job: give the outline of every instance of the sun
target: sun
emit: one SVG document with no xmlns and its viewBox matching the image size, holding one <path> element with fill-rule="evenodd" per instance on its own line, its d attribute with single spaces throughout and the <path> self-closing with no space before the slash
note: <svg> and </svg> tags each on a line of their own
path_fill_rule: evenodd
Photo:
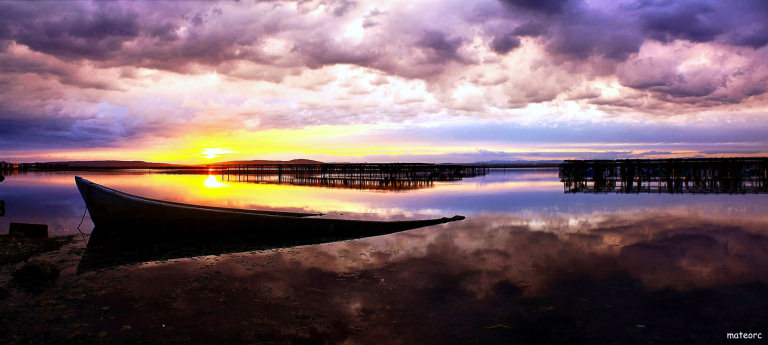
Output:
<svg viewBox="0 0 768 345">
<path fill-rule="evenodd" d="M 205 158 L 209 159 L 213 159 L 223 154 L 232 153 L 232 151 L 227 150 L 219 148 L 213 148 L 209 149 L 202 150 L 202 154 Z"/>
</svg>

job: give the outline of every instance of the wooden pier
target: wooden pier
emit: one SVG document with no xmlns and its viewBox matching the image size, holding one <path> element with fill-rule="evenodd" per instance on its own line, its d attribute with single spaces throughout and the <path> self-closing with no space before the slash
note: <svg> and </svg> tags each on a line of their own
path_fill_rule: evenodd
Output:
<svg viewBox="0 0 768 345">
<path fill-rule="evenodd" d="M 0 174 L 7 174 L 18 170 L 19 168 L 19 164 L 13 163 L 9 163 L 4 161 L 0 161 Z"/>
<path fill-rule="evenodd" d="M 222 180 L 229 181 L 260 183 L 285 184 L 341 188 L 384 190 L 402 190 L 428 188 L 432 186 L 434 181 L 456 181 L 469 177 L 481 176 L 487 174 L 489 168 L 474 166 L 433 164 L 395 163 L 378 164 L 374 163 L 355 164 L 349 163 L 324 163 L 320 164 L 243 164 L 211 165 L 207 167 L 209 174 L 220 175 Z"/>
<path fill-rule="evenodd" d="M 768 193 L 768 158 L 714 158 L 710 159 L 669 159 L 647 160 L 568 160 L 559 166 L 559 177 L 564 186 L 564 193 L 728 193 Z"/>
</svg>

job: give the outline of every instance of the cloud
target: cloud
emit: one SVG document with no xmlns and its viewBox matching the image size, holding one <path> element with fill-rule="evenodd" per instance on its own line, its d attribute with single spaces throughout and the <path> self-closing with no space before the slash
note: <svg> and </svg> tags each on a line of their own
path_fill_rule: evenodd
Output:
<svg viewBox="0 0 768 345">
<path fill-rule="evenodd" d="M 497 36 L 493 38 L 491 45 L 492 49 L 496 52 L 500 54 L 505 54 L 514 49 L 520 46 L 521 42 L 517 36 L 511 35 L 504 35 L 502 36 Z"/>
<path fill-rule="evenodd" d="M 561 12 L 566 4 L 570 0 L 543 0 L 539 1 L 535 0 L 499 0 L 503 3 L 514 8 L 549 14 Z"/>
<path fill-rule="evenodd" d="M 450 60 L 461 60 L 457 52 L 463 41 L 460 37 L 449 37 L 445 32 L 431 30 L 427 30 L 422 33 L 421 38 L 417 41 L 417 45 L 422 48 L 424 48 L 428 55 L 427 60 L 430 62 L 434 62 L 443 63 Z"/>
<path fill-rule="evenodd" d="M 643 42 L 644 38 L 633 25 L 631 16 L 624 14 L 608 14 L 597 11 L 591 11 L 587 9 L 579 9 L 564 13 L 564 18 L 552 25 L 552 35 L 547 44 L 549 51 L 574 59 L 586 59 L 591 56 L 599 56 L 618 61 L 623 61 L 638 51 Z"/>
<path fill-rule="evenodd" d="M 11 35 L 6 35 L 6 39 L 14 39 L 17 43 L 25 45 L 36 51 L 66 59 L 88 58 L 94 60 L 106 60 L 122 49 L 122 44 L 136 38 L 140 32 L 139 15 L 131 10 L 115 6 L 100 6 L 93 8 L 84 3 L 71 3 L 69 4 L 52 4 L 41 11 L 30 8 L 35 4 L 25 4 L 20 6 L 28 6 L 21 11 L 4 16 L 3 21 L 13 21 Z"/>
<path fill-rule="evenodd" d="M 569 117 L 580 120 L 653 122 L 686 114 L 694 122 L 706 114 L 728 114 L 739 118 L 764 110 L 768 88 L 768 23 L 766 5 L 759 1 L 735 1 L 732 6 L 715 1 L 551 1 L 501 0 L 426 2 L 358 2 L 345 0 L 213 2 L 50 2 L 0 2 L 0 83 L 29 87 L 14 87 L 0 96 L 0 101 L 15 114 L 34 113 L 81 122 L 104 104 L 127 110 L 126 114 L 113 117 L 112 142 L 135 137 L 145 129 L 148 136 L 168 134 L 168 125 L 185 132 L 203 123 L 219 130 L 293 128 L 323 124 L 418 123 L 423 120 L 445 123 L 458 116 L 476 123 L 513 121 L 567 124 Z"/>
<path fill-rule="evenodd" d="M 358 1 L 342 0 L 333 0 L 331 1 L 326 1 L 325 3 L 330 5 L 333 9 L 332 11 L 335 16 L 344 16 L 348 11 L 352 9 L 358 5 Z"/>
<path fill-rule="evenodd" d="M 531 36 L 533 37 L 540 36 L 547 33 L 547 29 L 539 23 L 533 21 L 517 26 L 511 33 L 518 36 Z"/>
<path fill-rule="evenodd" d="M 720 46 L 693 46 L 681 43 L 671 44 L 663 44 L 647 43 L 639 53 L 617 67 L 617 75 L 622 85 L 636 89 L 652 91 L 659 99 L 666 101 L 697 104 L 739 103 L 747 98 L 765 93 L 767 89 L 768 69 L 757 61 L 766 57 L 766 52 L 743 51 L 738 54 L 723 54 Z"/>
<path fill-rule="evenodd" d="M 655 7 L 648 7 L 642 11 L 641 20 L 643 30 L 652 38 L 664 42 L 670 42 L 676 39 L 684 39 L 693 42 L 709 42 L 713 40 L 724 31 L 723 23 L 715 8 L 704 2 L 682 1 L 684 2 L 666 4 Z"/>
<path fill-rule="evenodd" d="M 752 47 L 754 49 L 758 49 L 768 45 L 768 27 L 764 27 L 745 34 L 734 34 L 731 40 L 734 44 Z"/>
<path fill-rule="evenodd" d="M 7 76 L 15 75 L 32 74 L 43 76 L 51 76 L 63 84 L 85 89 L 89 88 L 105 90 L 112 90 L 117 89 L 110 80 L 86 72 L 87 68 L 80 68 L 80 66 L 69 64 L 51 56 L 32 51 L 28 47 L 14 43 L 8 46 L 4 51 L 0 52 L 0 74 Z"/>
<path fill-rule="evenodd" d="M 0 108 L 4 115 L 0 120 L 0 146 L 7 149 L 17 150 L 42 149 L 50 148 L 51 143 L 55 143 L 58 149 L 83 148 L 108 145 L 113 141 L 113 136 L 105 128 L 85 127 L 79 125 L 76 119 L 69 117 L 51 117 L 47 114 L 43 115 L 10 113 L 5 109 Z"/>
</svg>

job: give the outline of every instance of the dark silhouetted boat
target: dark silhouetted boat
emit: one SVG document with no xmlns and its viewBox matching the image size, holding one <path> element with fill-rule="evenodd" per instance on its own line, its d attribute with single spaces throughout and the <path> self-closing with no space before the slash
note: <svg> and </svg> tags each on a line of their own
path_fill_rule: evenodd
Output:
<svg viewBox="0 0 768 345">
<path fill-rule="evenodd" d="M 146 198 L 125 193 L 99 185 L 79 177 L 74 178 L 95 225 L 78 268 L 78 272 L 134 263 L 207 255 L 214 255 L 331 242 L 386 234 L 465 219 L 461 216 L 434 219 L 393 221 L 373 221 L 324 218 L 322 214 L 237 209 L 184 204 Z"/>
<path fill-rule="evenodd" d="M 207 235 L 225 236 L 230 235 L 255 236 L 266 241 L 286 239 L 293 241 L 304 239 L 314 242 L 319 238 L 355 238 L 373 236 L 438 224 L 465 219 L 463 216 L 446 217 L 433 219 L 390 221 L 377 221 L 325 218 L 322 214 L 236 209 L 185 204 L 151 199 L 124 193 L 89 181 L 80 177 L 75 177 L 76 184 L 84 200 L 96 228 L 127 234 L 180 236 Z"/>
</svg>

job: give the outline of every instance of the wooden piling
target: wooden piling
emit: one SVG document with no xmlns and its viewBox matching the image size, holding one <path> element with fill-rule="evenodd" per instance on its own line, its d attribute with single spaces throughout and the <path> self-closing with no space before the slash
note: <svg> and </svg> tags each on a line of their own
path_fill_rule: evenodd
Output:
<svg viewBox="0 0 768 345">
<path fill-rule="evenodd" d="M 707 159 L 668 159 L 646 160 L 568 160 L 559 166 L 559 177 L 566 193 L 605 193 L 609 192 L 626 193 L 768 193 L 768 158 L 711 158 Z"/>
<path fill-rule="evenodd" d="M 321 164 L 245 164 L 219 165 L 207 167 L 209 173 L 220 175 L 222 179 L 229 181 L 231 176 L 234 180 L 244 182 L 289 184 L 364 189 L 385 189 L 392 190 L 426 188 L 431 187 L 435 181 L 456 181 L 463 178 L 487 175 L 488 168 L 475 166 L 436 164 L 407 163 L 323 163 Z"/>
</svg>

